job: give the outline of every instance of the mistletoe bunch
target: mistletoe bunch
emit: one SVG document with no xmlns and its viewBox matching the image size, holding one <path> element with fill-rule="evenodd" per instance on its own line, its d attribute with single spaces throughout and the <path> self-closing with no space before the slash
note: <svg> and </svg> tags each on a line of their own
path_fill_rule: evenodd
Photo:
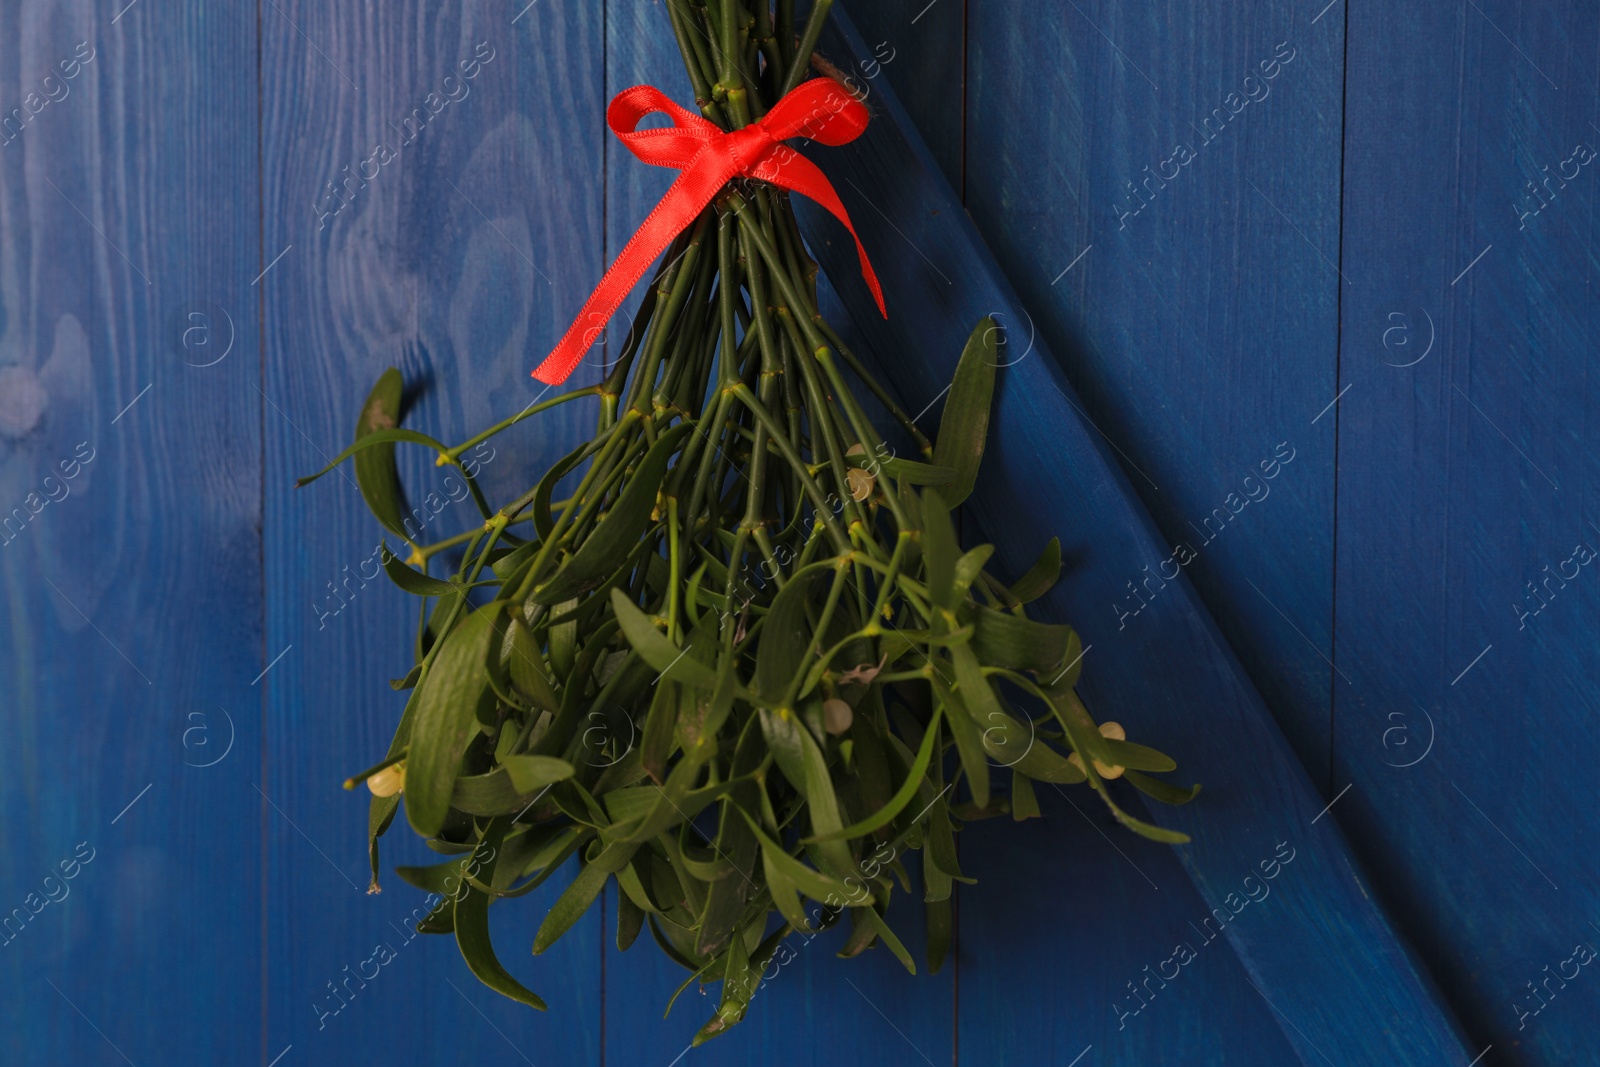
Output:
<svg viewBox="0 0 1600 1067">
<path fill-rule="evenodd" d="M 954 834 L 963 822 L 999 814 L 1037 816 L 1036 783 L 1089 785 L 1125 826 L 1162 842 L 1186 839 L 1128 816 L 1111 799 L 1104 780 L 1119 777 L 1159 800 L 1180 804 L 1194 795 L 1145 774 L 1174 769 L 1171 759 L 1094 720 L 1074 693 L 1081 645 L 1071 628 L 1029 619 L 1024 606 L 1050 589 L 1061 567 L 1054 539 L 1029 571 L 1009 582 L 989 571 L 992 545 L 961 550 L 951 512 L 974 488 L 988 430 L 998 329 L 982 320 L 962 353 L 934 442 L 930 442 L 816 310 L 816 274 L 785 193 L 757 182 L 730 184 L 665 256 L 604 381 L 545 400 L 454 447 L 399 425 L 401 379 L 389 370 L 366 400 L 351 449 L 361 490 L 380 523 L 409 546 L 409 558 L 385 552 L 385 571 L 422 602 L 407 704 L 385 761 L 346 783 L 371 785 L 370 850 L 376 886 L 378 843 L 404 801 L 408 823 L 451 861 L 399 873 L 444 900 L 419 929 L 454 934 L 472 971 L 492 988 L 527 1005 L 545 1006 L 498 961 L 489 941 L 489 904 L 529 893 L 576 860 L 576 872 L 540 926 L 532 951 L 544 952 L 616 881 L 618 948 L 627 948 L 645 928 L 694 983 L 722 982 L 720 1003 L 699 1041 L 739 1021 L 785 938 L 849 921 L 844 957 L 883 943 L 914 974 L 916 964 L 888 923 L 891 897 L 920 889 L 930 970 L 938 970 L 951 942 L 953 883 L 970 880 L 958 865 Z M 805 75 L 830 3 L 818 0 L 804 28 L 795 26 L 792 2 L 670 0 L 668 9 L 703 116 L 729 130 L 746 125 Z M 596 432 L 515 499 L 493 508 L 462 460 L 467 451 L 541 411 L 590 396 L 599 400 Z M 394 454 L 397 443 L 421 444 L 461 471 L 484 518 L 483 528 L 427 546 L 411 541 Z M 857 383 L 877 402 L 911 460 L 881 436 L 857 395 Z M 431 563 L 460 554 L 452 572 L 435 577 Z"/>
</svg>

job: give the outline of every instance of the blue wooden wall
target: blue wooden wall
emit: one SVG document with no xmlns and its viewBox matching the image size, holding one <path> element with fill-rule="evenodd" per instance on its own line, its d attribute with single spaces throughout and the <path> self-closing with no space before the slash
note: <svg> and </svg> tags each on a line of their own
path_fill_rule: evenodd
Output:
<svg viewBox="0 0 1600 1067">
<path fill-rule="evenodd" d="M 346 443 L 369 383 L 392 364 L 414 385 L 409 425 L 457 439 L 533 397 L 528 373 L 672 175 L 636 164 L 603 131 L 605 100 L 639 80 L 685 95 L 660 4 L 651 0 L 393 0 L 373 7 L 292 0 L 23 0 L 0 11 L 0 842 L 0 954 L 5 1063 L 775 1063 L 1075 1064 L 1361 1062 L 1313 1022 L 1317 961 L 1295 953 L 1341 926 L 1283 883 L 1275 958 L 1219 942 L 1133 1019 L 1114 1008 L 1212 903 L 1201 835 L 1186 862 L 1052 796 L 1043 822 L 973 827 L 962 860 L 984 877 L 959 895 L 957 958 L 940 976 L 909 979 L 883 952 L 840 962 L 821 941 L 798 954 L 729 1037 L 685 1053 L 710 1003 L 692 990 L 660 1020 L 679 975 L 647 947 L 616 953 L 609 900 L 538 961 L 522 952 L 556 887 L 495 912 L 504 959 L 551 1003 L 539 1016 L 479 987 L 449 941 L 410 935 L 419 896 L 391 875 L 369 896 L 364 803 L 337 787 L 389 740 L 412 621 L 370 563 L 380 534 L 346 479 L 290 488 Z M 1376 1013 L 1347 1021 L 1393 1038 L 1461 1028 L 1464 1065 L 1600 1062 L 1600 987 L 1577 946 L 1600 945 L 1593 776 L 1597 748 L 1595 386 L 1597 14 L 1592 5 L 1482 2 L 1403 9 L 1366 0 L 1123 4 L 1102 0 L 858 0 L 848 5 L 867 49 L 849 63 L 862 85 L 903 107 L 1020 300 L 1008 332 L 1058 359 L 1081 417 L 1167 544 L 1191 546 L 1185 581 L 1116 592 L 1081 628 L 1138 643 L 1206 608 L 1349 843 L 1351 877 L 1393 920 L 1450 1023 Z M 491 487 L 521 488 L 593 415 L 575 404 L 497 440 L 483 472 Z M 902 218 L 872 255 L 932 268 L 894 306 L 956 290 Z M 407 484 L 442 533 L 473 521 L 440 471 L 416 463 Z M 1275 996 L 1276 967 L 1303 963 L 1312 991 L 1298 1004 Z M 385 868 L 429 855 L 399 833 L 385 840 Z M 1154 645 L 1144 682 L 1185 691 Z M 843 189 L 852 213 L 872 216 L 872 189 Z M 1186 765 L 1214 793 L 1226 811 L 1229 780 Z M 1208 793 L 1184 817 L 1205 823 Z"/>
</svg>

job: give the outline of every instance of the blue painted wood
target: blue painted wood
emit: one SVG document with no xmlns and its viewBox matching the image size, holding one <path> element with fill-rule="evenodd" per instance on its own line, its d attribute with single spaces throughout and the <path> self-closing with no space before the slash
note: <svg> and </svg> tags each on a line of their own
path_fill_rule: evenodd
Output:
<svg viewBox="0 0 1600 1067">
<path fill-rule="evenodd" d="M 543 958 L 529 958 L 533 932 L 561 885 L 493 909 L 497 946 L 505 965 L 548 1000 L 544 1015 L 489 992 L 471 976 L 451 938 L 408 939 L 407 922 L 423 895 L 386 874 L 382 896 L 365 894 L 366 796 L 342 792 L 338 782 L 385 752 L 404 699 L 385 684 L 409 668 L 416 604 L 373 574 L 380 531 L 350 480 L 335 475 L 299 492 L 289 486 L 347 443 L 367 391 L 384 367 L 398 365 L 416 394 L 406 424 L 455 441 L 521 409 L 540 391 L 527 372 L 593 283 L 601 243 L 602 23 L 594 5 L 546 1 L 519 14 L 520 5 L 408 3 L 367 10 L 282 0 L 263 14 L 264 313 L 269 324 L 262 381 L 266 452 L 267 656 L 283 655 L 267 676 L 269 748 L 261 829 L 269 843 L 266 1028 L 270 1055 L 292 1044 L 297 1062 L 596 1062 L 600 1039 L 599 917 L 588 917 Z M 562 410 L 501 437 L 480 460 L 484 490 L 499 502 L 526 487 L 594 417 L 595 411 Z M 482 522 L 444 472 L 410 451 L 402 469 L 431 541 Z M 385 840 L 385 865 L 436 861 L 401 822 Z"/>
<path fill-rule="evenodd" d="M 1156 737 L 1186 771 L 1212 784 L 1212 790 L 1187 808 L 1161 810 L 1160 821 L 1194 835 L 1194 843 L 1175 852 L 1206 903 L 1243 913 L 1223 927 L 1226 942 L 1282 1023 L 1284 1037 L 1305 1063 L 1333 1053 L 1354 1062 L 1443 1062 L 1466 1053 L 1457 1027 L 1404 943 L 1361 883 L 1348 847 L 1263 704 L 1186 581 L 1169 582 L 1170 607 L 1140 627 L 1121 630 L 1085 610 L 1166 552 L 1133 490 L 1075 404 L 1065 377 L 1043 344 L 1001 375 L 986 475 L 972 498 L 970 512 L 997 546 L 999 566 L 1021 572 L 1046 536 L 1060 532 L 1072 570 L 1042 608 L 1076 623 L 1086 642 L 1083 697 L 1105 719 L 1113 712 L 1134 737 Z M 933 397 L 944 386 L 970 324 L 987 311 L 1022 319 L 1017 299 L 892 97 L 886 92 L 880 102 L 885 116 L 852 146 L 817 157 L 838 185 L 881 190 L 877 212 L 854 212 L 870 249 L 908 241 L 922 257 L 885 257 L 879 267 L 887 292 L 914 293 L 918 313 L 879 320 L 860 286 L 839 286 L 861 336 L 907 397 Z M 1292 879 L 1252 914 L 1240 897 L 1280 847 L 1292 850 Z M 978 1060 L 999 1042 L 984 1039 L 987 1016 L 962 1010 L 960 1046 Z M 1057 971 L 1026 975 L 1042 1006 L 1056 1004 Z M 828 240 L 819 245 L 835 277 L 849 277 L 843 242 Z M 830 46 L 859 56 L 864 46 L 841 26 Z"/>
<path fill-rule="evenodd" d="M 868 101 L 881 78 L 892 86 L 941 170 L 959 194 L 965 194 L 967 92 L 967 0 L 873 0 L 845 5 L 867 47 L 867 56 L 839 69 Z"/>
<path fill-rule="evenodd" d="M 1600 946 L 1593 790 L 1600 595 L 1588 554 L 1598 547 L 1595 357 L 1600 321 L 1594 297 L 1597 188 L 1595 152 L 1593 45 L 1600 23 L 1593 5 L 1531 6 L 1481 0 L 1464 7 L 1397 11 L 1364 2 L 1350 5 L 1350 94 L 1346 175 L 1343 399 L 1339 412 L 1338 664 L 1354 681 L 1336 692 L 1336 769 L 1352 791 L 1337 810 L 1481 1049 L 1494 1045 L 1485 1062 L 1514 1064 L 1588 1063 L 1600 1058 L 1596 984 L 1572 957 L 1576 945 Z"/>
<path fill-rule="evenodd" d="M 1174 1062 L 1276 1065 L 1299 1062 L 1271 1007 L 1250 984 L 1250 974 L 1219 934 L 1216 921 L 1198 928 L 1211 914 L 1171 848 L 1135 837 L 1103 815 L 1098 801 L 1080 789 L 1040 789 L 1042 819 L 1019 824 L 1002 821 L 975 826 L 962 835 L 961 863 L 979 883 L 960 889 L 960 1037 L 963 1063 L 1021 1065 L 1043 1062 L 1066 1064 L 1092 1047 L 1082 1062 L 1131 1065 Z M 1296 859 L 1272 881 L 1259 883 L 1265 910 L 1298 893 Z M 1253 904 L 1236 921 L 1251 924 Z"/>
<path fill-rule="evenodd" d="M 1330 730 L 1331 653 L 1334 432 L 1331 418 L 1311 422 L 1336 393 L 1340 139 L 1343 84 L 1341 19 L 1254 0 L 1222 5 L 1011 2 L 970 5 L 970 114 L 970 157 L 966 203 L 1032 317 L 1026 321 L 1059 354 L 1093 426 L 1106 436 L 1168 547 L 1149 573 L 1178 549 L 1183 567 L 1326 797 Z M 1161 612 L 1160 577 L 1145 587 L 1141 572 L 1129 575 L 1093 613 L 1139 629 Z M 1282 446 L 1294 460 L 1271 480 L 1261 469 Z"/>
<path fill-rule="evenodd" d="M 54 2 L 0 9 L 0 665 L 0 855 L 0 986 L 6 991 L 0 1057 L 9 1063 L 247 1063 L 260 1044 L 259 981 L 262 860 L 250 774 L 262 750 L 256 674 L 261 640 L 258 413 L 250 376 L 258 335 L 249 300 L 256 259 L 254 14 L 185 0 L 113 17 L 108 5 Z"/>
<path fill-rule="evenodd" d="M 607 4 L 606 9 L 606 50 L 604 103 L 625 89 L 642 84 L 651 84 L 691 111 L 698 109 L 663 5 L 648 4 Z M 597 168 L 588 180 L 604 182 L 606 195 L 604 263 L 609 265 L 669 188 L 679 171 L 642 164 L 607 131 L 602 146 L 603 170 Z M 606 365 L 616 358 L 647 286 L 638 285 L 613 319 L 606 336 Z"/>
<path fill-rule="evenodd" d="M 1190 810 L 1154 814 L 1197 835 L 1180 851 L 1130 839 L 1084 798 L 1044 793 L 1045 821 L 979 825 L 963 836 L 963 861 L 986 877 L 961 895 L 958 955 L 939 979 L 909 979 L 882 953 L 843 963 L 819 940 L 781 970 L 738 1031 L 682 1060 L 835 1063 L 841 1033 L 863 1061 L 1011 1063 L 1080 1062 L 1453 1062 L 1567 1064 L 1595 1059 L 1592 990 L 1568 970 L 1576 943 L 1598 944 L 1590 795 L 1597 603 L 1574 544 L 1600 545 L 1592 492 L 1595 196 L 1573 146 L 1594 147 L 1593 10 L 1503 3 L 1400 12 L 1366 3 L 1187 7 L 888 0 L 852 6 L 864 39 L 826 52 L 875 94 L 868 143 L 825 154 L 889 284 L 893 322 L 857 321 L 913 409 L 936 396 L 972 317 L 998 309 L 1038 329 L 1033 353 L 1006 373 L 991 484 L 970 510 L 1016 569 L 1055 531 L 1077 549 L 1055 611 L 1087 636 L 1085 697 L 1174 753 L 1208 789 Z M 619 956 L 601 909 L 541 960 L 524 951 L 554 890 L 495 912 L 504 959 L 553 1003 L 541 1017 L 481 989 L 447 940 L 409 941 L 403 925 L 421 897 L 388 875 L 383 896 L 364 896 L 363 801 L 336 785 L 384 746 L 400 703 L 382 685 L 405 665 L 407 601 L 361 573 L 379 536 L 352 488 L 337 476 L 298 494 L 286 486 L 344 443 L 371 378 L 392 362 L 417 383 L 413 423 L 458 437 L 536 396 L 526 375 L 671 174 L 636 164 L 603 131 L 604 100 L 629 79 L 683 83 L 654 3 L 389 4 L 380 15 L 285 0 L 249 7 L 37 0 L 0 11 L 0 652 L 3 670 L 0 915 L 7 1062 L 122 1063 L 516 1062 L 571 1063 L 671 1061 L 708 1008 L 692 990 L 665 1024 L 655 1014 L 678 977 L 647 946 Z M 1282 440 L 1296 457 L 1151 606 L 1119 622 L 1105 604 L 1152 569 Z M 575 409 L 513 433 L 484 470 L 491 493 L 517 489 L 591 420 Z M 1192 930 L 1282 840 L 1297 856 L 1215 942 Z M 1282 41 L 1295 50 L 1261 98 L 1189 135 Z M 399 951 L 336 1015 L 326 985 L 359 970 L 381 940 Z M 1126 986 L 1162 970 L 1179 940 L 1199 951 L 1135 1016 Z M 1470 1034 L 1465 1042 L 1369 895 L 1391 909 Z M 1142 187 L 1176 137 L 1197 153 L 1174 177 Z M 407 457 L 416 504 L 444 486 L 440 471 Z M 331 196 L 387 137 L 413 143 Z M 1288 763 L 1262 705 L 1276 714 L 1322 797 Z M 442 81 L 483 40 L 496 50 L 472 80 Z M 400 831 L 385 862 L 432 860 Z M 429 524 L 451 534 L 473 520 L 452 502 Z M 843 301 L 861 312 L 853 261 L 839 268 Z M 1341 828 L 1376 880 L 1347 863 Z M 915 121 L 928 152 L 895 138 Z"/>
</svg>

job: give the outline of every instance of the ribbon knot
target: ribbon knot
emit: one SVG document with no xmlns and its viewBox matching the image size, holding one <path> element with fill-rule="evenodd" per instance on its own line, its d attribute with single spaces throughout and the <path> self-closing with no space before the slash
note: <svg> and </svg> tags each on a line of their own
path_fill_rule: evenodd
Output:
<svg viewBox="0 0 1600 1067">
<path fill-rule="evenodd" d="M 678 234 L 688 227 L 727 183 L 739 177 L 753 178 L 809 197 L 834 215 L 855 238 L 862 274 L 881 312 L 887 317 L 881 287 L 865 251 L 833 186 L 815 165 L 781 142 L 802 136 L 833 147 L 847 143 L 864 133 L 869 116 L 864 106 L 830 79 L 818 78 L 805 82 L 785 96 L 760 121 L 731 133 L 673 102 L 653 86 L 637 86 L 618 93 L 607 109 L 607 122 L 614 135 L 641 161 L 682 171 L 618 256 L 555 349 L 532 373 L 537 380 L 554 386 L 571 374 L 633 287 Z M 671 126 L 640 130 L 638 124 L 654 112 L 668 116 Z"/>
<path fill-rule="evenodd" d="M 725 134 L 719 142 L 726 147 L 729 157 L 740 173 L 746 173 L 755 167 L 759 162 L 777 143 L 759 123 Z"/>
</svg>

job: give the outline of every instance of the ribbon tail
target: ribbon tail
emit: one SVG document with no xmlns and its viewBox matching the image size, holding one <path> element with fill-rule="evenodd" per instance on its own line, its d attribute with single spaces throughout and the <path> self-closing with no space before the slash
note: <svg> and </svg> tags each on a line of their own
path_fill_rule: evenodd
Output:
<svg viewBox="0 0 1600 1067">
<path fill-rule="evenodd" d="M 643 275 L 679 233 L 688 227 L 732 175 L 696 161 L 684 170 L 619 254 L 556 347 L 532 373 L 535 379 L 548 385 L 560 385 L 571 375 L 593 344 L 603 336 L 606 325 Z"/>
<path fill-rule="evenodd" d="M 854 239 L 862 275 L 883 317 L 888 317 L 881 285 L 871 264 L 867 252 L 834 188 L 822 171 L 809 160 L 797 153 L 790 153 L 776 173 L 764 173 L 760 175 L 764 180 L 805 196 L 822 206 L 842 224 Z"/>
</svg>

